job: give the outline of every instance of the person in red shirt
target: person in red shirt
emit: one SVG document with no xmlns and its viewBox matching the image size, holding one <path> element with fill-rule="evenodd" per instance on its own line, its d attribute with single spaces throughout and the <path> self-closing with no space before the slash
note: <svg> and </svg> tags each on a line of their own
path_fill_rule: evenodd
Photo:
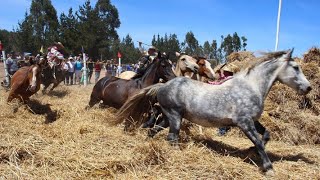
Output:
<svg viewBox="0 0 320 180">
<path fill-rule="evenodd" d="M 95 83 L 97 83 L 99 79 L 102 66 L 101 62 L 98 60 L 97 61 L 94 66 L 95 74 Z"/>
</svg>

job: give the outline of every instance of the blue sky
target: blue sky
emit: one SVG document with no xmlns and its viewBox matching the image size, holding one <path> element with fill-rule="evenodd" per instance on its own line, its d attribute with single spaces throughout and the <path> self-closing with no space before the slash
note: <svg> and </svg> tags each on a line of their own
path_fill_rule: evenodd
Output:
<svg viewBox="0 0 320 180">
<path fill-rule="evenodd" d="M 210 42 L 214 39 L 220 41 L 220 36 L 234 33 L 235 32 L 242 36 L 246 36 L 248 40 L 248 45 L 247 49 L 251 51 L 273 51 L 275 46 L 276 25 L 278 6 L 278 0 L 176 0 L 110 0 L 117 8 L 119 12 L 121 25 L 117 32 L 122 38 L 129 33 L 134 41 L 142 41 L 150 45 L 153 34 L 159 34 L 161 35 L 173 33 L 177 34 L 180 41 L 183 41 L 185 35 L 189 30 L 194 33 L 200 44 L 207 40 Z M 314 45 L 319 47 L 320 41 L 320 15 L 319 10 L 320 4 L 320 0 L 282 0 L 282 8 L 279 47 L 280 50 L 287 49 L 295 47 L 295 55 L 300 56 Z M 2 3 L 0 7 L 0 29 L 12 30 L 24 17 L 24 13 L 29 10 L 31 0 L 10 0 Z M 62 12 L 67 12 L 70 7 L 77 11 L 80 5 L 84 4 L 85 0 L 51 0 L 59 15 Z M 96 4 L 96 0 L 91 0 L 92 5 Z"/>
</svg>

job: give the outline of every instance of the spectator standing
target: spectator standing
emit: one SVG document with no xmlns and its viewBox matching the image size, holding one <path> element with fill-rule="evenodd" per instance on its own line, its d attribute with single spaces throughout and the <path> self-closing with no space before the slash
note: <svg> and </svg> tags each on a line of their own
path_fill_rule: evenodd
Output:
<svg viewBox="0 0 320 180">
<path fill-rule="evenodd" d="M 99 79 L 101 70 L 102 67 L 100 66 L 102 66 L 99 60 L 96 61 L 98 62 L 96 62 L 94 67 L 95 73 L 95 83 L 97 83 Z"/>
<path fill-rule="evenodd" d="M 83 66 L 83 65 L 80 60 L 80 56 L 78 56 L 77 58 L 76 56 L 75 68 L 74 66 L 75 72 L 75 84 L 78 83 L 80 84 L 81 74 L 81 70 Z"/>
<path fill-rule="evenodd" d="M 67 81 L 68 76 L 68 72 L 69 68 L 68 62 L 66 60 L 62 60 L 64 61 L 63 66 L 63 70 L 65 73 L 66 74 L 64 84 L 67 85 L 68 83 L 67 84 L 68 79 Z"/>
<path fill-rule="evenodd" d="M 91 81 L 91 80 L 93 72 L 94 67 L 94 63 L 91 58 L 90 58 L 87 64 L 89 64 L 87 66 L 89 70 L 88 77 L 88 82 L 90 85 Z"/>
<path fill-rule="evenodd" d="M 9 54 L 7 59 L 6 62 L 7 67 L 8 71 L 8 72 L 11 76 L 19 69 L 17 61 L 12 59 L 12 58 L 11 54 Z"/>
<path fill-rule="evenodd" d="M 85 67 L 83 66 L 81 70 L 82 74 L 81 79 L 79 85 L 84 84 L 84 78 L 85 72 L 84 74 L 85 70 Z M 86 70 L 87 78 L 90 72 L 90 70 L 87 66 Z M 88 78 L 87 81 L 88 83 Z"/>
<path fill-rule="evenodd" d="M 68 71 L 66 79 L 66 84 L 69 85 L 73 85 L 73 81 L 74 69 L 74 64 L 73 59 L 74 58 L 70 57 L 69 56 L 67 64 L 68 66 Z"/>
</svg>

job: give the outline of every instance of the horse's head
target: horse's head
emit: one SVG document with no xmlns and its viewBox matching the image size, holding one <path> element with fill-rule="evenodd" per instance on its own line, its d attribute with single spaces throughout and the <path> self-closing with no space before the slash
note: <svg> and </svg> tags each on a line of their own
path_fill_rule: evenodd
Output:
<svg viewBox="0 0 320 180">
<path fill-rule="evenodd" d="M 197 59 L 197 63 L 199 66 L 199 70 L 198 74 L 201 76 L 207 77 L 207 78 L 211 79 L 215 79 L 215 74 L 211 66 L 211 63 L 208 61 L 204 59 L 206 58 L 202 58 L 198 57 L 200 58 L 195 58 Z"/>
<path fill-rule="evenodd" d="M 30 66 L 30 67 L 28 71 L 28 75 L 29 87 L 28 89 L 32 92 L 36 92 L 37 91 L 37 87 L 39 87 L 40 83 L 40 78 L 42 69 L 41 68 L 39 64 L 37 64 Z"/>
<path fill-rule="evenodd" d="M 156 73 L 159 77 L 160 78 L 164 80 L 164 81 L 168 81 L 176 77 L 176 76 L 173 71 L 172 67 L 172 63 L 171 62 L 168 58 L 168 56 L 164 55 L 162 56 L 160 52 L 158 52 L 158 55 L 156 59 L 155 59 L 157 62 L 157 71 Z"/>
<path fill-rule="evenodd" d="M 293 49 L 289 50 L 288 49 L 288 52 L 278 59 L 283 62 L 283 65 L 280 67 L 279 72 L 277 76 L 277 80 L 278 80 L 282 83 L 287 85 L 292 88 L 298 92 L 298 94 L 306 94 L 312 89 L 310 85 L 310 83 L 306 78 L 301 69 L 301 68 L 298 63 L 293 60 L 291 56 L 292 56 Z"/>
<path fill-rule="evenodd" d="M 192 57 L 187 55 L 182 55 L 178 54 L 176 55 L 180 55 L 177 62 L 177 66 L 180 70 L 183 73 L 187 72 L 191 72 L 198 73 L 199 67 L 199 66 L 196 62 L 197 60 Z"/>
</svg>

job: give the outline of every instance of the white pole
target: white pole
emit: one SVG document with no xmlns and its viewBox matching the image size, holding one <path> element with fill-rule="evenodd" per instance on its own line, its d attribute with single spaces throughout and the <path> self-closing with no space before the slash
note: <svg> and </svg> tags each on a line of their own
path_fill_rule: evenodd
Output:
<svg viewBox="0 0 320 180">
<path fill-rule="evenodd" d="M 84 68 L 84 72 L 83 70 L 84 76 L 84 85 L 86 88 L 87 84 L 87 69 L 86 60 L 86 56 L 84 52 L 83 51 L 83 56 Z"/>
<path fill-rule="evenodd" d="M 275 47 L 275 51 L 277 51 L 278 47 L 279 34 L 280 26 L 280 22 L 281 10 L 282 0 L 279 0 L 279 6 L 278 11 L 277 24 L 276 39 Z"/>
<path fill-rule="evenodd" d="M 118 73 L 118 77 L 119 76 L 121 72 L 120 73 L 121 67 L 121 58 L 119 56 L 119 64 L 117 69 Z"/>
<path fill-rule="evenodd" d="M 5 51 L 2 51 L 3 61 L 5 72 L 5 79 L 7 84 L 5 85 L 9 85 L 9 80 L 10 82 L 9 75 L 6 62 L 6 58 Z"/>
</svg>

